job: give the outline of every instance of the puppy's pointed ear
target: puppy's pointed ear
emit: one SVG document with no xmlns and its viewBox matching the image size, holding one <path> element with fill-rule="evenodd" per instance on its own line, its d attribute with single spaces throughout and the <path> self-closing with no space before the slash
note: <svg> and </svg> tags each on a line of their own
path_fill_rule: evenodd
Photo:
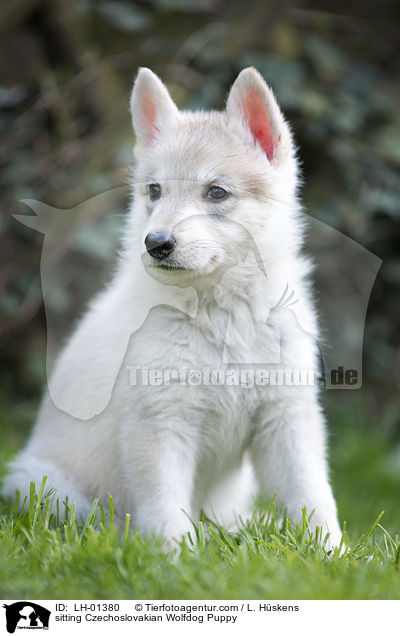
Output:
<svg viewBox="0 0 400 636">
<path fill-rule="evenodd" d="M 140 150 L 144 149 L 151 144 L 157 134 L 174 123 L 179 111 L 172 100 L 166 87 L 156 75 L 149 68 L 141 68 L 136 78 L 130 100 L 130 108 L 133 126 L 136 138 L 136 150 Z"/>
<path fill-rule="evenodd" d="M 279 108 L 272 91 L 257 71 L 250 67 L 241 71 L 231 88 L 228 98 L 226 110 L 228 118 L 228 123 L 231 127 L 244 136 L 246 140 L 259 145 L 271 163 L 277 163 L 286 156 L 292 146 L 290 131 Z"/>
</svg>

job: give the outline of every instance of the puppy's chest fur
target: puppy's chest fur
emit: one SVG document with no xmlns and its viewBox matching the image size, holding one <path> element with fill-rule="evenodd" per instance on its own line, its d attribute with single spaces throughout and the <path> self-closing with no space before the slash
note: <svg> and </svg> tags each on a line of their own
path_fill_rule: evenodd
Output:
<svg viewBox="0 0 400 636">
<path fill-rule="evenodd" d="M 174 418 L 193 428 L 205 446 L 211 449 L 217 444 L 224 447 L 226 455 L 240 451 L 251 435 L 255 416 L 260 405 L 277 401 L 277 387 L 271 387 L 246 384 L 244 373 L 260 367 L 260 360 L 269 361 L 271 351 L 275 346 L 275 334 L 266 328 L 266 320 L 255 321 L 249 306 L 241 301 L 229 312 L 219 306 L 214 300 L 200 307 L 197 315 L 193 317 L 166 305 L 153 308 L 144 324 L 131 340 L 123 366 L 139 368 L 138 381 L 121 399 L 131 405 L 135 410 L 139 407 L 149 420 L 153 417 L 150 426 L 157 426 L 156 421 L 164 426 L 169 414 L 173 426 Z M 163 373 L 163 380 L 158 384 L 149 382 L 149 371 Z M 241 386 L 226 380 L 229 371 L 233 371 Z M 173 376 L 174 372 L 178 373 L 178 378 Z"/>
</svg>

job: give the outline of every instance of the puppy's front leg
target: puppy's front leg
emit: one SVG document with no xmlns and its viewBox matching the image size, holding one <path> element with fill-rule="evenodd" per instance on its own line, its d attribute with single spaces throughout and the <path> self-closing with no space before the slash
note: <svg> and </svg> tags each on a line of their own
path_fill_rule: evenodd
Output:
<svg viewBox="0 0 400 636">
<path fill-rule="evenodd" d="M 185 512 L 191 516 L 191 508 L 194 472 L 194 453 L 185 434 L 186 423 L 170 425 L 146 421 L 137 426 L 133 430 L 129 427 L 121 437 L 121 452 L 123 457 L 124 479 L 129 499 L 133 505 L 134 523 L 140 532 L 147 534 L 154 532 L 163 536 L 170 545 L 194 529 Z"/>
<path fill-rule="evenodd" d="M 265 412 L 257 424 L 256 433 L 252 442 L 251 453 L 255 471 L 261 490 L 270 495 L 277 493 L 277 500 L 285 505 L 289 517 L 296 522 L 301 522 L 302 508 L 306 507 L 307 515 L 314 511 L 311 521 L 311 527 L 321 526 L 324 533 L 330 531 L 330 546 L 337 546 L 341 541 L 341 532 L 337 518 L 336 505 L 328 479 L 325 445 L 324 422 L 316 397 L 307 388 L 302 387 L 303 394 L 290 395 L 287 391 L 287 399 Z"/>
</svg>

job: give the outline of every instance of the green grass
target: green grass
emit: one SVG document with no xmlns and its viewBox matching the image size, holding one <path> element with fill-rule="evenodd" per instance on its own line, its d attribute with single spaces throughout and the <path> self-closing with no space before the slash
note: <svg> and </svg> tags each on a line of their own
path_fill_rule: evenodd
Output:
<svg viewBox="0 0 400 636">
<path fill-rule="evenodd" d="M 183 546 L 180 554 L 167 554 L 158 538 L 144 540 L 129 527 L 129 518 L 123 531 L 113 523 L 112 505 L 108 515 L 95 503 L 83 528 L 75 520 L 73 507 L 68 506 L 69 520 L 61 521 L 60 509 L 51 498 L 32 491 L 27 512 L 22 515 L 15 504 L 0 500 L 0 598 L 104 599 L 145 598 L 212 599 L 216 598 L 275 599 L 395 599 L 400 597 L 400 562 L 399 456 L 382 433 L 358 424 L 353 414 L 335 414 L 335 428 L 331 441 L 332 475 L 342 523 L 346 520 L 345 540 L 341 552 L 327 550 L 324 537 L 312 535 L 305 515 L 301 526 L 293 528 L 289 520 L 281 521 L 273 503 L 255 513 L 252 521 L 233 534 L 203 519 L 196 527 L 197 546 Z M 3 450 L 3 460 L 11 454 Z"/>
</svg>

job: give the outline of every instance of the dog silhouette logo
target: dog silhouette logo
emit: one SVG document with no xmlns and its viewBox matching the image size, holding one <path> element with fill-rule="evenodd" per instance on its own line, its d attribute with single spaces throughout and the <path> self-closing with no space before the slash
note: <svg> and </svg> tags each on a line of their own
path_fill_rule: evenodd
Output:
<svg viewBox="0 0 400 636">
<path fill-rule="evenodd" d="M 292 333 L 292 340 L 312 339 L 322 363 L 322 375 L 327 389 L 356 389 L 362 386 L 363 340 L 368 303 L 374 282 L 382 261 L 362 246 L 334 228 L 304 213 L 307 230 L 307 247 L 316 264 L 315 276 L 317 280 L 320 333 L 313 334 L 312 326 L 304 317 L 304 292 L 308 298 L 311 292 L 302 288 L 290 288 L 282 273 L 282 285 L 271 294 L 270 264 L 259 243 L 258 235 L 233 219 L 224 218 L 224 227 L 234 239 L 235 251 L 228 254 L 218 241 L 213 244 L 219 255 L 223 251 L 225 260 L 213 273 L 214 297 L 211 301 L 221 309 L 218 315 L 226 324 L 222 363 L 227 364 L 285 364 L 285 334 Z M 74 372 L 65 377 L 53 372 L 55 354 L 68 334 L 60 332 L 60 316 L 54 309 L 53 297 L 56 290 L 68 290 L 68 269 L 80 244 L 80 236 L 93 226 L 94 220 L 101 217 L 99 210 L 111 209 L 115 200 L 127 187 L 122 186 L 91 198 L 71 209 L 58 209 L 33 199 L 21 200 L 36 214 L 32 215 L 13 214 L 14 218 L 28 227 L 44 234 L 40 271 L 47 330 L 46 372 L 49 395 L 58 409 L 77 419 L 89 420 L 101 414 L 108 406 L 117 381 L 123 372 L 131 338 L 139 337 L 139 331 L 147 326 L 150 320 L 162 322 L 171 309 L 187 314 L 193 321 L 201 310 L 201 298 L 193 287 L 191 278 L 169 278 L 154 268 L 145 267 L 150 255 L 143 245 L 133 252 L 138 271 L 144 270 L 144 282 L 135 299 L 135 310 L 127 320 L 121 320 L 118 326 L 119 334 L 101 378 L 102 390 L 98 391 L 98 375 L 93 362 L 97 349 L 89 349 L 97 341 L 92 333 L 87 333 L 88 346 L 74 350 Z M 259 330 L 254 329 L 254 343 L 264 334 L 268 347 L 242 347 L 242 334 L 232 320 L 237 311 L 238 282 L 252 280 L 252 289 L 265 290 L 265 320 Z M 174 224 L 173 233 L 195 238 L 202 254 L 210 244 L 195 237 L 199 225 L 204 222 L 204 215 L 192 214 Z M 356 377 L 356 381 L 342 383 L 339 378 L 346 373 Z M 190 375 L 191 385 L 197 384 L 197 376 Z M 312 262 L 307 260 L 306 269 L 313 271 Z M 82 400 L 83 395 L 96 396 L 91 400 Z M 245 324 L 248 338 L 252 324 Z"/>
<path fill-rule="evenodd" d="M 6 626 L 8 633 L 14 633 L 16 629 L 48 629 L 49 621 L 51 612 L 45 608 L 37 604 L 30 601 L 21 601 L 9 605 L 5 604 L 3 606 L 6 612 Z"/>
</svg>

